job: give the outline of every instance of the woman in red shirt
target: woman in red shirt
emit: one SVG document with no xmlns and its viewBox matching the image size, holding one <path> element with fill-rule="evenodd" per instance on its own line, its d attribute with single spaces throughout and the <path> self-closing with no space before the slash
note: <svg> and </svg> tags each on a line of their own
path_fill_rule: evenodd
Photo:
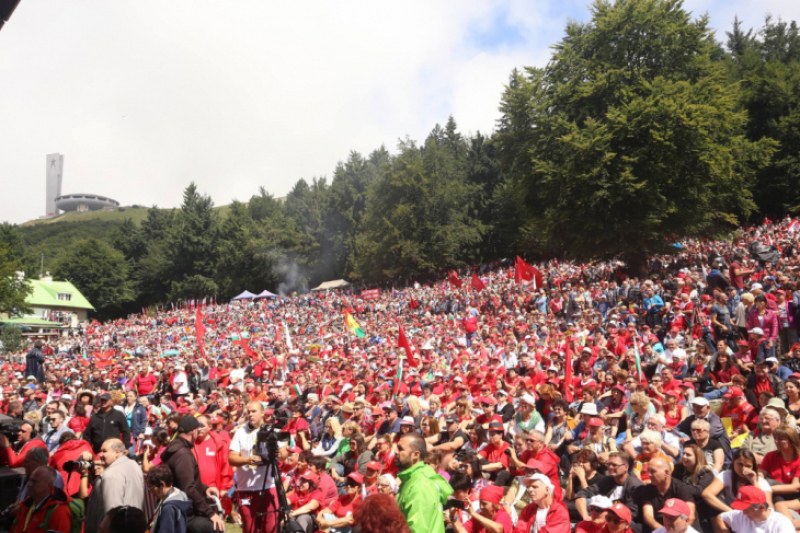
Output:
<svg viewBox="0 0 800 533">
<path fill-rule="evenodd" d="M 789 426 L 782 426 L 774 431 L 774 440 L 778 450 L 768 452 L 764 457 L 759 468 L 770 481 L 778 483 L 772 486 L 773 493 L 781 496 L 785 500 L 796 499 L 800 494 L 800 456 L 800 437 L 795 429 Z"/>
<path fill-rule="evenodd" d="M 352 472 L 346 477 L 345 492 L 339 495 L 337 499 L 324 509 L 317 516 L 317 525 L 321 531 L 326 531 L 335 528 L 352 527 L 354 523 L 353 515 L 361 501 L 361 491 L 363 480 L 362 475 L 356 472 Z"/>
</svg>

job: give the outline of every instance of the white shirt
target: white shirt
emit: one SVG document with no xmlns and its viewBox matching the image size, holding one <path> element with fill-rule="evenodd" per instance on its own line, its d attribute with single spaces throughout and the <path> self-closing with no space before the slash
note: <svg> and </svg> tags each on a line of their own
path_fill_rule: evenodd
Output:
<svg viewBox="0 0 800 533">
<path fill-rule="evenodd" d="M 733 479 L 731 470 L 726 470 L 720 473 L 716 473 L 715 476 L 723 482 L 724 487 L 729 488 L 733 487 Z M 762 474 L 758 472 L 757 483 L 757 487 L 766 493 L 771 493 L 772 489 L 771 485 L 767 482 Z"/>
<path fill-rule="evenodd" d="M 250 465 L 236 467 L 236 488 L 240 491 L 257 491 L 263 488 L 271 488 L 275 486 L 274 481 L 271 475 L 267 475 L 266 466 L 262 466 L 254 467 Z M 231 441 L 230 447 L 230 451 L 236 452 L 244 457 L 251 457 L 257 437 L 258 429 L 251 430 L 248 424 L 236 430 Z M 266 476 L 266 484 L 263 483 Z"/>
<path fill-rule="evenodd" d="M 778 512 L 771 510 L 766 520 L 759 523 L 754 522 L 747 517 L 743 511 L 735 510 L 723 513 L 720 516 L 724 523 L 731 528 L 737 533 L 795 533 L 795 529 L 790 520 Z"/>
<path fill-rule="evenodd" d="M 176 395 L 184 395 L 189 393 L 190 389 L 188 385 L 188 379 L 186 373 L 182 371 L 177 371 L 174 377 L 173 385 Z"/>
</svg>

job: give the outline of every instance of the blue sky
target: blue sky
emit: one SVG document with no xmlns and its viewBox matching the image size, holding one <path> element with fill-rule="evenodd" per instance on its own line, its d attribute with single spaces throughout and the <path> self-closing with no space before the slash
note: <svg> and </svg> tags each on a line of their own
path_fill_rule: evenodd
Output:
<svg viewBox="0 0 800 533">
<path fill-rule="evenodd" d="M 463 133 L 490 132 L 497 121 L 499 98 L 512 68 L 546 63 L 568 20 L 587 21 L 590 3 L 572 0 L 489 0 L 293 2 L 188 0 L 120 2 L 24 0 L 0 34 L 0 119 L 5 127 L 0 129 L 0 221 L 22 222 L 44 214 L 45 155 L 56 151 L 65 154 L 63 193 L 91 192 L 115 198 L 125 205 L 178 206 L 185 186 L 192 180 L 219 205 L 250 198 L 262 186 L 277 196 L 285 195 L 298 178 L 330 177 L 336 164 L 354 150 L 366 153 L 382 145 L 393 151 L 399 138 L 423 139 L 433 126 L 453 115 Z M 800 0 L 729 1 L 691 0 L 684 7 L 695 13 L 709 12 L 712 26 L 723 36 L 737 13 L 748 26 L 760 26 L 765 14 L 800 21 Z"/>
</svg>

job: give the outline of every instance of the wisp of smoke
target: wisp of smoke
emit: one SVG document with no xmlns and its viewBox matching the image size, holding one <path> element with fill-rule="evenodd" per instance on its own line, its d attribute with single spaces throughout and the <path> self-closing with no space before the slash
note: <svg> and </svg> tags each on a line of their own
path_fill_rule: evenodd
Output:
<svg viewBox="0 0 800 533">
<path fill-rule="evenodd" d="M 278 286 L 278 294 L 285 297 L 295 291 L 301 293 L 308 291 L 307 278 L 303 271 L 302 267 L 293 260 L 285 256 L 280 256 L 276 261 L 273 270 L 277 277 L 281 280 Z"/>
</svg>

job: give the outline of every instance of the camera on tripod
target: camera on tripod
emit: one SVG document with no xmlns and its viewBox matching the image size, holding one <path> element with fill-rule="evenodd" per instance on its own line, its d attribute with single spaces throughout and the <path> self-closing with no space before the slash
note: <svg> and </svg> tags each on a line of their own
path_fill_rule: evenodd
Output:
<svg viewBox="0 0 800 533">
<path fill-rule="evenodd" d="M 289 432 L 283 431 L 276 431 L 273 424 L 263 424 L 258 430 L 254 447 L 254 453 L 262 458 L 265 464 L 269 463 L 271 458 L 276 458 L 278 451 L 278 443 L 281 441 L 288 441 L 291 436 Z"/>
</svg>

